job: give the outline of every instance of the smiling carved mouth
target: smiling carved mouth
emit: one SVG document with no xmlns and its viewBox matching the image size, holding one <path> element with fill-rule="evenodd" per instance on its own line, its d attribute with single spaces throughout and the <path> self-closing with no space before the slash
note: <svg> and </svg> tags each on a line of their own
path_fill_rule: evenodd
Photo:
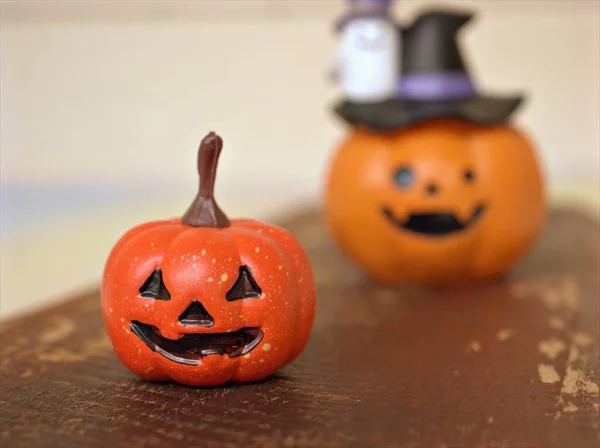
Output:
<svg viewBox="0 0 600 448">
<path fill-rule="evenodd" d="M 130 325 L 131 331 L 137 335 L 150 349 L 175 362 L 190 365 L 199 365 L 201 358 L 211 355 L 227 355 L 230 359 L 247 354 L 259 344 L 263 337 L 263 332 L 258 328 L 243 328 L 235 332 L 194 334 L 187 334 L 176 340 L 167 339 L 162 336 L 156 327 L 138 322 L 133 320 Z"/>
<path fill-rule="evenodd" d="M 475 209 L 472 215 L 466 222 L 461 222 L 453 213 L 431 213 L 411 214 L 406 221 L 402 221 L 395 217 L 392 210 L 388 207 L 382 207 L 382 214 L 395 226 L 415 233 L 432 236 L 443 236 L 462 231 L 475 223 L 482 215 L 485 211 L 485 206 L 481 203 Z"/>
</svg>

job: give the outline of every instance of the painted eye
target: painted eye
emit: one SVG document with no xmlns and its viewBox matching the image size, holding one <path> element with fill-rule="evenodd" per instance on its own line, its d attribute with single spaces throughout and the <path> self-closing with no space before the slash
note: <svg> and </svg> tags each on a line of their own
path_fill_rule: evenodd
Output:
<svg viewBox="0 0 600 448">
<path fill-rule="evenodd" d="M 159 300 L 163 300 L 167 301 L 171 299 L 171 296 L 163 281 L 162 276 L 162 271 L 159 269 L 154 270 L 148 278 L 140 288 L 139 291 L 143 298 L 149 298 Z"/>
<path fill-rule="evenodd" d="M 467 169 L 463 174 L 465 181 L 469 183 L 473 182 L 475 180 L 475 176 L 474 172 L 470 169 Z"/>
<path fill-rule="evenodd" d="M 262 294 L 261 288 L 259 287 L 250 270 L 247 266 L 241 266 L 239 269 L 239 274 L 238 278 L 233 286 L 226 295 L 226 300 L 231 302 L 231 301 L 255 298 L 259 298 Z"/>
<path fill-rule="evenodd" d="M 414 181 L 414 177 L 413 173 L 411 169 L 406 167 L 402 167 L 395 172 L 394 176 L 394 180 L 397 185 L 402 188 L 407 188 L 411 186 Z"/>
</svg>

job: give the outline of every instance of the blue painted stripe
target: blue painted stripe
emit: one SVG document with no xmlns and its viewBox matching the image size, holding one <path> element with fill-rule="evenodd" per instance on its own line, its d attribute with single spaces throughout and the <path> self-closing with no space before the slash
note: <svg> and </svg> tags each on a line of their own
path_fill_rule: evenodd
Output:
<svg viewBox="0 0 600 448">
<path fill-rule="evenodd" d="M 104 183 L 81 184 L 15 185 L 1 185 L 0 190 L 0 224 L 3 238 L 11 234 L 15 229 L 33 226 L 41 222 L 48 223 L 57 222 L 70 216 L 77 215 L 84 215 L 89 212 L 113 206 L 119 206 L 130 203 L 143 204 L 151 203 L 158 198 L 162 200 L 169 197 L 177 197 L 177 188 L 171 185 L 152 184 L 148 185 L 124 185 Z"/>
</svg>

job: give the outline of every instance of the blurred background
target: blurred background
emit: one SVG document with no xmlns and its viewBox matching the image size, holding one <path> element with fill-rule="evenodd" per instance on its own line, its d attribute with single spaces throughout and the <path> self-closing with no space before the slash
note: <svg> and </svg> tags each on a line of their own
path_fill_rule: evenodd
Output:
<svg viewBox="0 0 600 448">
<path fill-rule="evenodd" d="M 229 215 L 271 219 L 318 203 L 322 179 L 334 146 L 347 129 L 329 110 L 338 90 L 327 77 L 337 41 L 331 25 L 345 8 L 342 0 L 72 1 L 4 1 L 1 7 L 1 164 L 0 319 L 97 285 L 110 248 L 126 229 L 143 221 L 182 215 L 197 191 L 196 150 L 200 139 L 211 129 L 223 135 L 225 143 L 217 178 L 217 200 Z M 437 2 L 433 5 L 473 8 L 478 16 L 461 34 L 461 41 L 480 88 L 489 92 L 526 91 L 529 99 L 514 118 L 537 141 L 554 204 L 575 207 L 597 215 L 599 198 L 600 96 L 599 2 L 595 0 L 476 0 Z M 408 20 L 430 1 L 397 0 L 395 10 L 398 20 Z"/>
</svg>

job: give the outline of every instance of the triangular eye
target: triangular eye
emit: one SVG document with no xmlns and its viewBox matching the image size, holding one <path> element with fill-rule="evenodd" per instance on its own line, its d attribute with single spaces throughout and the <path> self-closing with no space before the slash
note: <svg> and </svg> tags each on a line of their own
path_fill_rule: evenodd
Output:
<svg viewBox="0 0 600 448">
<path fill-rule="evenodd" d="M 239 275 L 234 285 L 226 295 L 226 300 L 231 302 L 237 300 L 253 298 L 258 298 L 262 295 L 262 291 L 253 277 L 250 270 L 247 266 L 241 266 L 239 269 Z"/>
<path fill-rule="evenodd" d="M 139 291 L 142 297 L 154 299 L 159 300 L 163 300 L 167 301 L 171 299 L 171 296 L 163 281 L 162 276 L 162 271 L 159 269 L 155 269 L 145 282 L 140 288 Z"/>
</svg>

